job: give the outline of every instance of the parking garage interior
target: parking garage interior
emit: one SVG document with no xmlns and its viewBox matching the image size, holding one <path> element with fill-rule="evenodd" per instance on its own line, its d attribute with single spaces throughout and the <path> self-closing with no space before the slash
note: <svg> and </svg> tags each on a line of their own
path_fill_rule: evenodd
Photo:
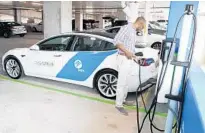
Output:
<svg viewBox="0 0 205 133">
<path fill-rule="evenodd" d="M 172 38 L 178 21 L 183 13 L 187 4 L 193 5 L 194 13 L 197 17 L 197 24 L 196 43 L 194 55 L 194 64 L 191 70 L 189 80 L 186 87 L 187 91 L 185 95 L 184 112 L 182 120 L 182 125 L 177 129 L 184 133 L 201 133 L 205 132 L 204 124 L 204 106 L 201 105 L 204 99 L 201 90 L 203 85 L 204 75 L 204 40 L 203 38 L 204 30 L 198 26 L 203 26 L 204 16 L 203 2 L 194 2 L 186 1 L 182 2 L 174 1 L 138 1 L 134 2 L 112 1 L 0 1 L 0 56 L 2 64 L 0 68 L 0 133 L 106 133 L 139 133 L 138 118 L 141 124 L 147 113 L 147 109 L 151 107 L 156 96 L 160 70 L 160 65 L 156 66 L 156 60 L 159 60 L 158 55 L 162 50 L 164 40 Z M 138 52 L 142 52 L 144 59 L 152 58 L 154 61 L 150 67 L 146 63 L 142 68 L 141 72 L 143 82 L 147 84 L 152 84 L 138 94 L 136 91 L 130 91 L 127 97 L 127 100 L 135 103 L 133 106 L 124 106 L 128 112 L 128 116 L 124 116 L 115 109 L 115 91 L 102 92 L 95 82 L 99 80 L 104 71 L 97 72 L 99 65 L 103 62 L 109 62 L 104 64 L 109 66 L 113 60 L 107 58 L 115 52 L 115 47 L 110 42 L 119 31 L 122 26 L 126 25 L 132 21 L 129 13 L 135 16 L 143 16 L 147 21 L 144 32 L 137 32 L 138 40 L 136 47 Z M 169 125 L 179 124 L 177 118 L 170 122 L 170 110 L 173 112 L 170 102 L 165 96 L 168 90 L 162 90 L 158 95 L 154 119 L 152 122 L 147 118 L 142 129 L 141 133 L 150 133 L 151 123 L 160 128 L 162 132 L 170 133 Z M 27 63 L 21 63 L 22 73 L 19 79 L 11 78 L 12 77 L 7 70 L 6 61 L 13 58 L 12 53 L 19 55 L 19 58 L 25 58 Z M 180 41 L 179 45 L 192 42 L 187 36 L 191 38 L 195 34 L 188 33 L 195 28 L 190 21 L 191 26 L 188 31 L 184 29 L 190 26 L 179 25 L 179 30 L 184 36 L 176 35 Z M 55 46 L 51 43 L 52 39 L 61 43 L 71 43 L 68 51 L 68 46 Z M 130 81 L 131 86 L 137 83 L 136 90 L 141 84 L 139 78 Z M 133 63 L 133 70 L 137 70 L 130 75 L 139 75 L 138 70 L 139 67 L 135 68 L 136 63 Z M 105 70 L 110 73 L 104 73 L 115 77 L 115 71 Z M 123 8 L 123 3 L 129 6 L 131 13 Z M 147 83 L 146 80 L 155 78 L 154 83 Z M 160 131 L 153 127 L 153 133 L 159 133 Z M 82 40 L 85 47 L 78 45 Z M 97 68 L 95 59 L 100 60 Z M 52 58 L 47 52 L 52 51 L 53 53 Z M 191 119 L 197 123 L 191 126 Z M 165 76 L 165 80 L 169 81 L 169 76 Z M 83 39 L 82 36 L 88 36 L 88 39 Z M 192 20 L 186 17 L 187 22 Z M 137 117 L 136 110 L 140 111 Z M 61 72 L 56 66 L 62 68 Z M 136 99 L 139 103 L 136 107 Z M 182 39 L 189 40 L 183 42 Z M 20 48 L 26 48 L 19 51 Z M 54 77 L 51 72 L 55 73 Z M 37 65 L 45 67 L 37 67 Z"/>
</svg>

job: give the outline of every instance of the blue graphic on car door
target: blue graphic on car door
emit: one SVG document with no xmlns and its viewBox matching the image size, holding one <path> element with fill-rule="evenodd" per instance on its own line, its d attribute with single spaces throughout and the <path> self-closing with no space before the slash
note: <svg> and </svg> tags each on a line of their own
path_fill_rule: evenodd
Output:
<svg viewBox="0 0 205 133">
<path fill-rule="evenodd" d="M 117 52 L 115 51 L 109 51 L 105 52 L 81 52 L 77 53 L 74 57 L 69 60 L 63 68 L 57 75 L 56 77 L 59 78 L 69 79 L 79 81 L 85 81 L 95 70 L 104 60 L 106 57 L 115 53 Z"/>
</svg>

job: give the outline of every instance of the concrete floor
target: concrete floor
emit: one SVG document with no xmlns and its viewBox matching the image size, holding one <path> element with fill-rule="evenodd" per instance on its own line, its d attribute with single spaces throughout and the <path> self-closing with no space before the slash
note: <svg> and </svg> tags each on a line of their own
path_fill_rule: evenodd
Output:
<svg viewBox="0 0 205 133">
<path fill-rule="evenodd" d="M 70 133 L 137 133 L 136 118 L 136 114 L 135 110 L 129 110 L 129 116 L 124 116 L 118 113 L 112 104 L 108 104 L 109 102 L 113 103 L 115 101 L 101 102 L 94 98 L 105 100 L 94 90 L 86 87 L 42 79 L 30 77 L 24 77 L 19 81 L 12 81 L 1 76 L 6 74 L 2 72 L 2 68 L 0 65 L 0 133 Z M 44 37 L 40 34 L 37 33 L 33 34 L 29 34 L 22 38 L 17 36 L 8 39 L 0 38 L 0 57 L 7 51 L 12 48 L 29 47 Z M 155 123 L 163 128 L 165 121 L 165 117 L 157 116 L 156 117 Z M 149 133 L 149 124 L 147 120 L 145 126 L 143 133 Z M 128 99 L 132 101 L 135 99 L 135 94 L 129 94 Z M 70 93 L 83 95 L 81 96 L 75 96 Z M 145 113 L 140 113 L 140 120 L 144 114 Z M 92 97 L 90 99 L 84 97 Z"/>
<path fill-rule="evenodd" d="M 1 86 L 0 95 L 0 132 L 3 133 L 105 133 L 103 132 L 110 133 L 134 133 L 136 129 L 136 122 L 135 111 L 130 111 L 128 117 L 121 115 L 115 110 L 114 106 L 83 99 L 77 97 L 51 91 L 40 89 L 26 85 L 18 83 L 14 83 L 10 81 L 0 81 Z"/>
</svg>

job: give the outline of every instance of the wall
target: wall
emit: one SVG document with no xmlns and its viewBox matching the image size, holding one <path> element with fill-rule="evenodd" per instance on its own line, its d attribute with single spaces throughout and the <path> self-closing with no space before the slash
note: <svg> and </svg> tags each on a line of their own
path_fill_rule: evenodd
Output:
<svg viewBox="0 0 205 133">
<path fill-rule="evenodd" d="M 200 67 L 196 62 L 194 62 L 191 68 L 189 81 L 188 82 L 186 90 L 185 101 L 183 116 L 182 127 L 182 133 L 205 133 L 205 103 L 204 105 L 205 97 L 204 98 L 205 90 L 204 88 L 205 84 L 205 74 Z"/>
<path fill-rule="evenodd" d="M 39 19 L 43 18 L 42 17 L 42 13 L 40 12 L 35 11 L 31 10 L 21 10 L 21 16 L 24 17 L 29 17 L 27 18 L 31 17 Z M 0 14 L 10 15 L 13 16 L 14 14 L 13 10 L 0 10 Z"/>
<path fill-rule="evenodd" d="M 196 42 L 195 51 L 198 51 L 194 53 L 194 56 L 198 64 L 199 62 L 199 65 L 201 65 L 205 64 L 205 51 L 204 53 L 205 45 L 205 24 L 204 26 L 205 18 L 205 3 L 204 1 L 200 1 L 199 4 L 197 16 L 197 25 L 198 29 L 197 27 Z"/>
<path fill-rule="evenodd" d="M 38 23 L 40 22 L 42 18 L 42 14 L 41 12 L 37 12 L 32 10 L 21 10 L 21 17 L 22 23 L 26 23 L 28 19 L 29 18 L 33 18 L 37 24 Z M 14 21 L 14 16 L 13 18 L 14 14 L 14 11 L 12 10 L 0 10 L 0 20 L 3 20 Z"/>
</svg>

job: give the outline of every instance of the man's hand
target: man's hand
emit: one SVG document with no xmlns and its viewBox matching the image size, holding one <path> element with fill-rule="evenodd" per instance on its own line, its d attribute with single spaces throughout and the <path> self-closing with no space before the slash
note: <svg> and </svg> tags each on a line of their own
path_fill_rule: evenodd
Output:
<svg viewBox="0 0 205 133">
<path fill-rule="evenodd" d="M 136 58 L 136 56 L 132 53 L 128 51 L 126 53 L 125 51 L 125 56 L 129 59 Z"/>
<path fill-rule="evenodd" d="M 116 45 L 118 49 L 125 53 L 125 56 L 129 59 L 136 58 L 136 56 L 125 48 L 123 44 L 118 44 Z"/>
<path fill-rule="evenodd" d="M 155 63 L 155 67 L 158 67 L 159 65 L 159 61 L 158 59 Z"/>
</svg>

